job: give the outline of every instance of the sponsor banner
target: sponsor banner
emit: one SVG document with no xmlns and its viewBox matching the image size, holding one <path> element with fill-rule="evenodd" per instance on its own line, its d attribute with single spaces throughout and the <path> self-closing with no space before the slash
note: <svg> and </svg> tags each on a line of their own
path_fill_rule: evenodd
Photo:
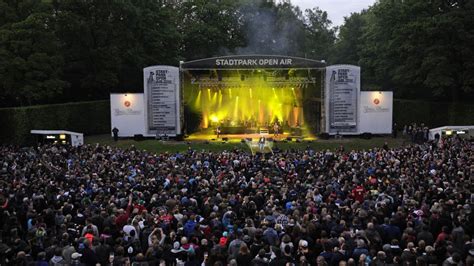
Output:
<svg viewBox="0 0 474 266">
<path fill-rule="evenodd" d="M 360 67 L 351 65 L 335 65 L 326 67 L 325 90 L 325 94 L 326 132 L 330 134 L 356 134 L 359 132 L 358 127 L 358 113 L 360 86 Z"/>
<path fill-rule="evenodd" d="M 180 98 L 179 75 L 179 70 L 177 67 L 167 66 L 151 66 L 144 69 L 144 93 L 146 105 L 146 135 L 162 135 L 175 136 L 181 133 L 180 122 Z"/>
<path fill-rule="evenodd" d="M 393 92 L 381 91 L 363 91 L 360 93 L 359 128 L 360 133 L 364 133 L 367 132 L 375 134 L 388 134 L 392 133 L 392 129 L 393 101 Z"/>
<path fill-rule="evenodd" d="M 112 128 L 116 127 L 119 131 L 118 133 L 119 137 L 131 137 L 137 134 L 145 134 L 145 126 L 144 101 L 142 93 L 128 93 L 124 94 L 110 94 L 111 116 L 111 124 Z"/>
</svg>

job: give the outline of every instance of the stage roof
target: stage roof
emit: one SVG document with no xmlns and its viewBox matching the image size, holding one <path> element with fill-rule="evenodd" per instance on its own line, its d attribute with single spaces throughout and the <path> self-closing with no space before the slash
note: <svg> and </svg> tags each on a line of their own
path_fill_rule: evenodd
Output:
<svg viewBox="0 0 474 266">
<path fill-rule="evenodd" d="M 190 61 L 181 63 L 180 67 L 184 70 L 197 70 L 220 69 L 232 70 L 261 68 L 270 69 L 314 69 L 322 68 L 326 67 L 326 63 L 324 61 L 320 61 L 297 57 L 274 55 L 235 55 L 231 56 L 227 56 L 208 58 Z"/>
</svg>

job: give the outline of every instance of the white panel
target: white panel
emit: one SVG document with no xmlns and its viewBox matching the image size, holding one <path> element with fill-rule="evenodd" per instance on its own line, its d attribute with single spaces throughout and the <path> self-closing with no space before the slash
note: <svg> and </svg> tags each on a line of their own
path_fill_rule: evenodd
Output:
<svg viewBox="0 0 474 266">
<path fill-rule="evenodd" d="M 119 137 L 131 137 L 137 134 L 145 135 L 145 127 L 144 98 L 142 93 L 128 93 L 124 94 L 110 94 L 111 114 L 111 124 L 112 128 L 110 130 L 115 127 L 119 129 L 118 133 Z"/>
<path fill-rule="evenodd" d="M 180 101 L 179 68 L 171 66 L 162 66 L 161 65 L 144 68 L 144 97 L 147 108 L 145 108 L 146 131 L 146 135 L 153 135 L 151 136 L 162 135 L 175 136 L 181 133 L 180 114 Z"/>
<path fill-rule="evenodd" d="M 359 130 L 361 134 L 367 132 L 375 134 L 388 134 L 392 133 L 393 99 L 393 92 L 371 91 L 362 91 L 360 95 L 360 103 Z"/>
<path fill-rule="evenodd" d="M 325 100 L 326 128 L 326 132 L 330 134 L 358 134 L 358 120 L 360 84 L 360 67 L 351 65 L 333 65 L 326 68 Z"/>
</svg>

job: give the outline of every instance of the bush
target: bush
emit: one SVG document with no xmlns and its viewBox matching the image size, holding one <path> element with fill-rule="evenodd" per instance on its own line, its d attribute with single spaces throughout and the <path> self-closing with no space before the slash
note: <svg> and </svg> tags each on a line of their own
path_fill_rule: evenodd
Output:
<svg viewBox="0 0 474 266">
<path fill-rule="evenodd" d="M 0 123 L 2 126 L 0 130 L 0 143 L 11 144 L 32 144 L 34 139 L 30 132 L 31 129 L 44 130 L 66 130 L 78 132 L 86 134 L 102 134 L 110 132 L 110 101 L 93 101 L 91 102 L 86 102 L 59 104 L 10 108 L 0 108 Z"/>
</svg>

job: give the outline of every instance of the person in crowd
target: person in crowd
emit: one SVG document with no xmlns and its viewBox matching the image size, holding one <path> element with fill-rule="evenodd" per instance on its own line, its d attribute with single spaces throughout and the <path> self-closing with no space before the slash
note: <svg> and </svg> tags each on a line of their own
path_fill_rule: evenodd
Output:
<svg viewBox="0 0 474 266">
<path fill-rule="evenodd" d="M 472 206 L 474 199 L 472 184 L 474 176 L 474 149 L 472 142 L 455 137 L 443 139 L 444 145 L 434 145 L 428 141 L 401 147 L 386 147 L 360 151 L 341 149 L 318 151 L 308 148 L 304 150 L 278 151 L 272 154 L 252 154 L 238 149 L 219 152 L 189 150 L 185 152 L 157 154 L 132 147 L 125 149 L 99 145 L 84 145 L 80 147 L 52 144 L 33 147 L 0 146 L 0 265 L 161 265 L 434 265 L 472 265 L 474 258 L 474 230 Z M 406 134 L 415 134 L 418 126 L 409 124 Z"/>
</svg>

